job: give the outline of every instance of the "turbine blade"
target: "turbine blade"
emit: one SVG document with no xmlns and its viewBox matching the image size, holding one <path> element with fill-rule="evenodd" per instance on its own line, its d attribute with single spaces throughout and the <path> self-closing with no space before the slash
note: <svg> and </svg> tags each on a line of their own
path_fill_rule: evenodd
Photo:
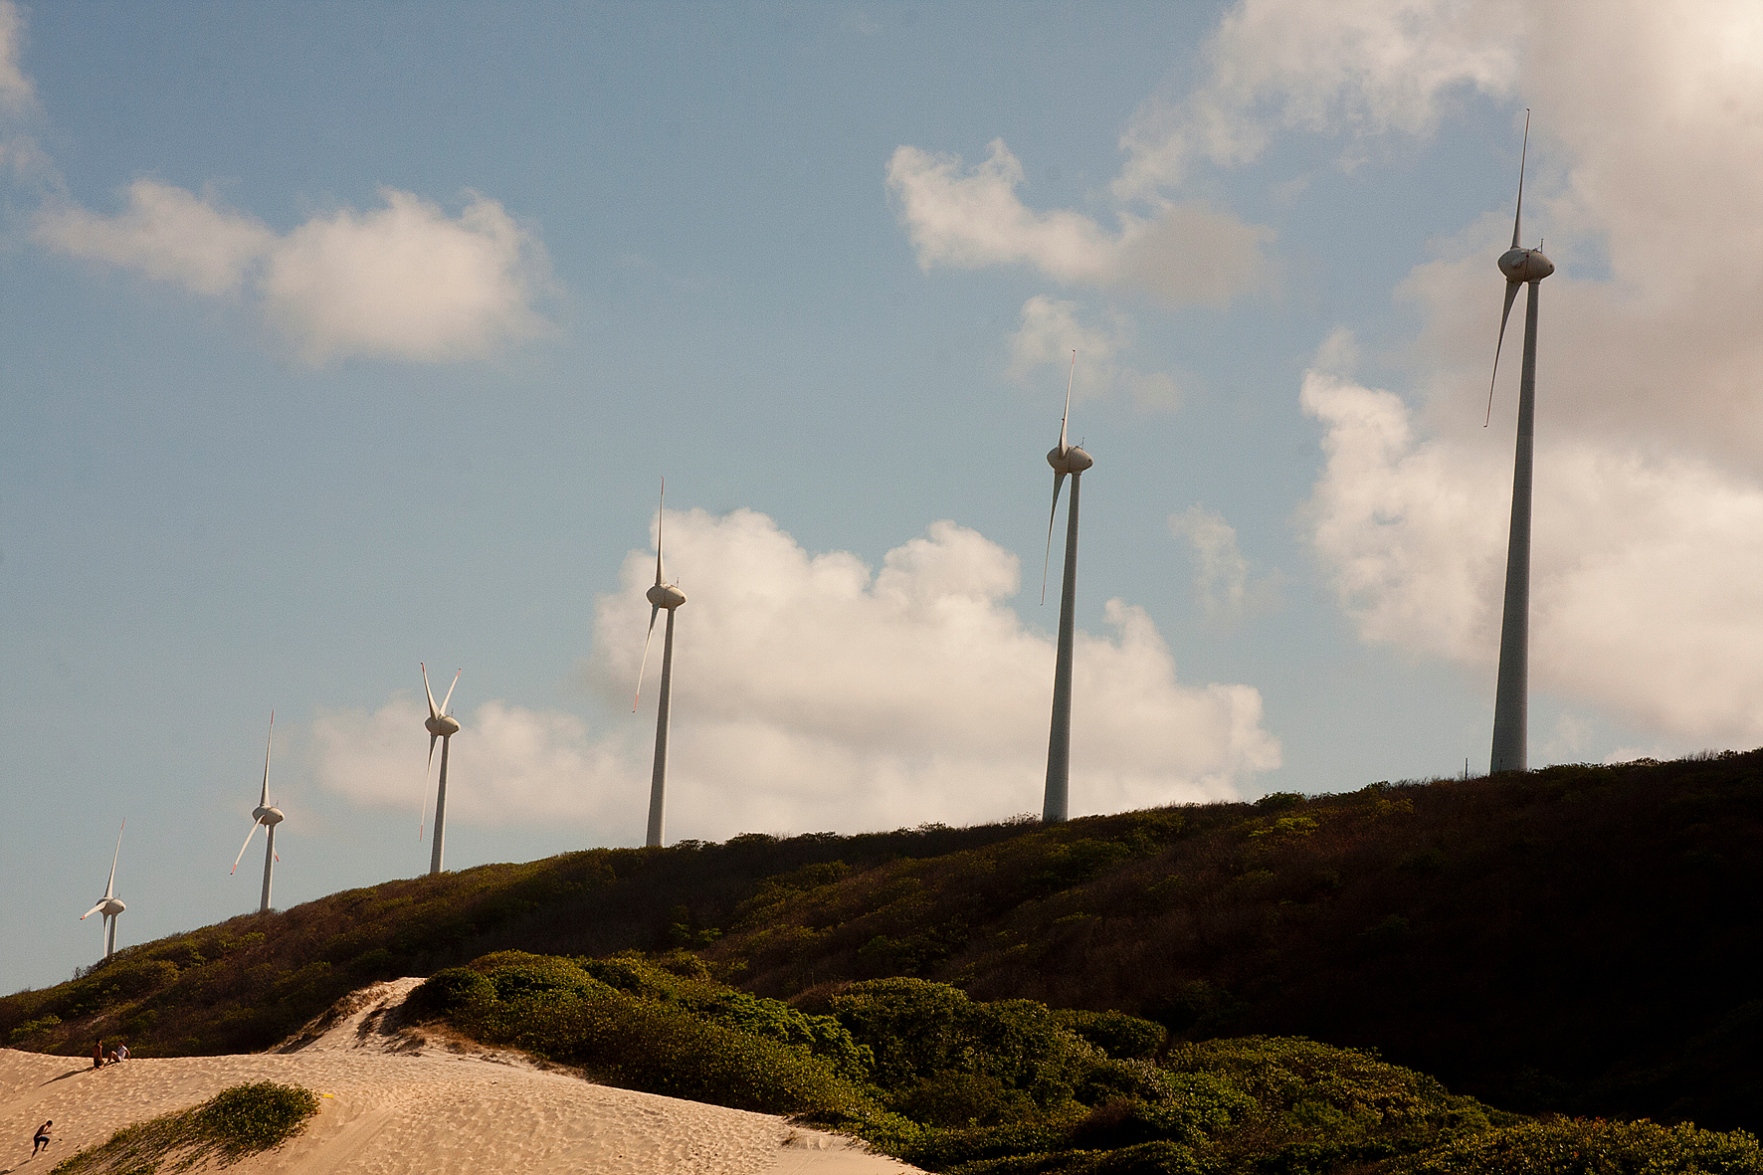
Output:
<svg viewBox="0 0 1763 1175">
<path fill-rule="evenodd" d="M 271 751 L 273 735 L 274 712 L 272 708 L 270 719 L 269 735 L 266 741 L 266 754 L 260 803 L 260 807 L 268 807 L 267 786 L 269 774 Z"/>
<path fill-rule="evenodd" d="M 435 704 L 426 674 L 426 665 L 418 662 L 421 669 L 431 718 L 438 717 L 439 713 L 436 708 Z"/>
<path fill-rule="evenodd" d="M 633 714 L 637 710 L 640 699 L 640 690 L 646 668 L 646 660 L 652 639 L 654 627 L 659 610 L 659 605 L 652 605 L 651 619 L 645 641 L 643 656 L 640 666 L 639 677 L 633 701 Z"/>
<path fill-rule="evenodd" d="M 1064 409 L 1062 415 L 1059 448 L 1062 453 L 1067 447 L 1067 424 L 1075 372 L 1075 364 L 1077 353 L 1073 348 L 1071 366 L 1068 375 L 1068 386 Z"/>
<path fill-rule="evenodd" d="M 428 778 L 433 766 L 434 750 L 436 742 L 439 736 L 432 733 L 421 795 L 419 801 L 419 843 L 423 840 L 426 827 L 426 803 Z"/>
<path fill-rule="evenodd" d="M 443 715 L 447 714 L 451 696 L 457 685 L 459 679 L 462 674 L 462 669 L 456 671 L 456 675 L 444 698 L 440 708 L 440 713 Z"/>
<path fill-rule="evenodd" d="M 660 501 L 658 506 L 656 543 L 657 551 L 655 584 L 659 585 L 663 584 L 663 532 L 665 488 L 665 477 L 661 481 Z"/>
<path fill-rule="evenodd" d="M 1514 230 L 1511 247 L 1518 248 L 1520 239 L 1524 172 L 1527 158 L 1528 136 L 1528 127 L 1530 119 L 1530 111 L 1527 107 L 1526 120 L 1523 143 L 1521 151 L 1521 168 L 1519 180 L 1517 203 L 1515 214 Z"/>
<path fill-rule="evenodd" d="M 1050 546 L 1057 506 L 1066 473 L 1056 471 L 1052 503 L 1049 519 L 1046 554 L 1044 558 L 1043 575 L 1043 582 L 1041 592 L 1041 602 L 1044 606 L 1047 579 L 1050 562 Z"/>
<path fill-rule="evenodd" d="M 114 880 L 120 852 L 120 845 L 124 829 L 126 829 L 126 818 L 119 829 L 119 834 L 115 850 L 113 854 L 113 861 L 104 897 L 108 899 L 114 897 Z"/>
<path fill-rule="evenodd" d="M 102 908 L 102 902 L 100 902 L 85 913 L 81 915 L 80 920 L 84 920 L 92 914 L 100 912 Z"/>
<path fill-rule="evenodd" d="M 249 847 L 252 839 L 261 822 L 260 820 L 254 820 L 253 824 L 229 874 L 235 874 L 245 852 Z"/>
<path fill-rule="evenodd" d="M 1503 336 L 1509 320 L 1509 316 L 1518 290 L 1522 283 L 1508 280 L 1493 368 L 1493 373 L 1490 379 L 1490 389 L 1486 415 L 1484 421 L 1484 429 L 1491 421 L 1491 408 L 1499 358 L 1503 343 Z"/>
</svg>

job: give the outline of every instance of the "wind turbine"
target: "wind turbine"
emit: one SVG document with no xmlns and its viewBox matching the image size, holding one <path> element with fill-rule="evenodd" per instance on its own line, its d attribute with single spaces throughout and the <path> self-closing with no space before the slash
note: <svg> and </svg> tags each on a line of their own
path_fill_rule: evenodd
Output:
<svg viewBox="0 0 1763 1175">
<path fill-rule="evenodd" d="M 80 916 L 82 921 L 95 913 L 101 914 L 105 930 L 105 960 L 111 958 L 115 951 L 116 919 L 126 908 L 125 904 L 115 896 L 115 877 L 123 831 L 126 827 L 126 818 L 121 826 L 105 893 L 91 909 Z"/>
<path fill-rule="evenodd" d="M 273 865 L 279 858 L 275 852 L 274 843 L 276 826 L 285 819 L 284 812 L 269 803 L 267 790 L 273 733 L 274 713 L 272 709 L 268 738 L 266 742 L 266 753 L 262 787 L 259 804 L 252 813 L 254 819 L 252 827 L 235 861 L 232 872 L 235 872 L 259 825 L 267 829 L 267 840 L 260 907 L 260 914 L 270 910 Z"/>
<path fill-rule="evenodd" d="M 664 519 L 665 481 L 663 477 L 657 519 L 657 550 L 655 583 L 645 594 L 652 607 L 636 693 L 633 699 L 633 714 L 637 708 L 647 655 L 657 616 L 664 608 L 668 615 L 665 629 L 663 661 L 659 693 L 650 803 L 645 845 L 657 848 L 663 843 L 666 766 L 670 711 L 671 677 L 676 609 L 686 602 L 686 596 L 677 583 L 669 584 L 664 579 L 662 556 L 662 527 Z"/>
<path fill-rule="evenodd" d="M 1520 285 L 1528 286 L 1517 430 L 1514 477 L 1490 769 L 1490 773 L 1527 770 L 1528 636 L 1532 486 L 1539 283 L 1554 272 L 1555 266 L 1540 250 L 1520 247 L 1523 180 L 1527 157 L 1529 116 L 1527 112 L 1512 243 L 1497 263 L 1507 282 L 1486 419 L 1491 421 L 1493 386 L 1507 322 Z"/>
<path fill-rule="evenodd" d="M 1093 465 L 1093 458 L 1081 447 L 1068 444 L 1067 429 L 1076 357 L 1074 350 L 1058 444 L 1046 456 L 1055 478 L 1043 575 L 1042 599 L 1044 603 L 1052 533 L 1060 493 L 1066 476 L 1071 476 L 1072 492 L 1069 500 L 1053 701 L 1042 820 L 1047 823 L 1066 821 L 1069 813 L 1069 765 L 1074 618 L 1081 474 Z"/>
<path fill-rule="evenodd" d="M 461 729 L 460 723 L 447 712 L 447 706 L 463 670 L 458 671 L 439 708 L 435 704 L 426 674 L 426 664 L 420 663 L 429 710 L 429 715 L 424 724 L 431 737 L 428 761 L 430 767 L 433 763 L 435 741 L 440 739 L 442 747 L 436 806 L 436 823 L 432 846 L 429 875 L 437 875 L 442 869 L 444 842 L 444 824 L 450 737 Z M 425 784 L 428 771 L 425 766 Z"/>
</svg>

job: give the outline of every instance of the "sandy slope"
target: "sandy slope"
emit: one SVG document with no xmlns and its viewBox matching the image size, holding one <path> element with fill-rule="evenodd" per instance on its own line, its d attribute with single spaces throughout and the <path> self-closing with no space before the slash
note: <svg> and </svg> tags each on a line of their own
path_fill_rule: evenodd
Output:
<svg viewBox="0 0 1763 1175">
<path fill-rule="evenodd" d="M 136 1059 L 97 1071 L 72 1059 L 0 1049 L 0 1172 L 41 1172 L 128 1124 L 198 1103 L 231 1085 L 260 1079 L 299 1084 L 322 1094 L 322 1111 L 301 1136 L 274 1153 L 254 1157 L 228 1169 L 238 1175 L 316 1175 L 338 1171 L 376 1175 L 457 1172 L 727 1173 L 731 1175 L 897 1175 L 914 1170 L 833 1135 L 792 1127 L 782 1118 L 596 1085 L 566 1074 L 540 1071 L 516 1056 L 478 1049 L 459 1052 L 432 1038 L 387 1029 L 385 1016 L 418 981 L 404 980 L 368 989 L 278 1052 L 202 1058 Z M 30 1160 L 31 1133 L 43 1119 L 54 1119 L 54 1143 L 45 1156 Z"/>
</svg>

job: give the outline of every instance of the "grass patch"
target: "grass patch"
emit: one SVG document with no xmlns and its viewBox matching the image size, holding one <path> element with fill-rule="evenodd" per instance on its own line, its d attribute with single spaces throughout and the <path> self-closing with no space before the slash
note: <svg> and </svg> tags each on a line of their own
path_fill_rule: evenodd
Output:
<svg viewBox="0 0 1763 1175">
<path fill-rule="evenodd" d="M 172 1172 L 183 1172 L 210 1160 L 223 1167 L 278 1146 L 298 1134 L 320 1106 L 318 1096 L 301 1087 L 262 1082 L 230 1087 L 198 1106 L 127 1127 L 101 1145 L 83 1151 L 57 1164 L 50 1175 L 154 1175 L 165 1165 Z"/>
</svg>

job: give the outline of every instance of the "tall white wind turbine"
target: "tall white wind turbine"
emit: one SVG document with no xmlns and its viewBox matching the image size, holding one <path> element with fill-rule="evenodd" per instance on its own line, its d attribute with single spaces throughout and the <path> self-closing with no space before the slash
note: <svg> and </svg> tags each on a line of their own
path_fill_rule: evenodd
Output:
<svg viewBox="0 0 1763 1175">
<path fill-rule="evenodd" d="M 1508 319 L 1520 285 L 1528 286 L 1521 376 L 1509 542 L 1490 767 L 1490 773 L 1527 770 L 1528 630 L 1535 398 L 1535 373 L 1540 281 L 1554 273 L 1555 266 L 1540 250 L 1520 247 L 1523 181 L 1527 158 L 1529 114 L 1528 110 L 1511 247 L 1497 261 L 1507 283 L 1489 396 L 1488 421 L 1491 417 L 1494 379 Z"/>
<path fill-rule="evenodd" d="M 1058 444 L 1046 454 L 1055 478 L 1043 575 L 1042 600 L 1043 604 L 1053 527 L 1062 485 L 1069 474 L 1072 487 L 1069 501 L 1054 688 L 1043 809 L 1043 822 L 1063 822 L 1069 816 L 1069 767 L 1074 620 L 1081 474 L 1093 465 L 1093 459 L 1083 448 L 1068 443 L 1067 429 L 1076 357 L 1074 350 Z"/>
<path fill-rule="evenodd" d="M 104 959 L 109 959 L 115 952 L 116 919 L 126 908 L 125 904 L 115 896 L 115 880 L 121 840 L 126 824 L 126 818 L 121 825 L 105 893 L 90 910 L 80 916 L 82 921 L 94 914 L 101 914 L 104 927 L 105 947 Z"/>
<path fill-rule="evenodd" d="M 419 663 L 421 670 L 430 714 L 423 724 L 430 734 L 429 765 L 433 764 L 435 741 L 440 739 L 442 748 L 435 809 L 435 827 L 433 835 L 429 875 L 437 875 L 442 869 L 444 842 L 444 825 L 450 742 L 451 737 L 461 729 L 460 723 L 447 712 L 451 696 L 463 670 L 458 671 L 441 704 L 437 708 L 426 674 L 426 663 Z M 427 773 L 425 767 L 425 787 Z"/>
<path fill-rule="evenodd" d="M 652 609 L 633 707 L 636 712 L 648 650 L 659 611 L 666 610 L 668 618 L 665 626 L 663 660 L 659 692 L 650 802 L 645 845 L 656 848 L 663 843 L 664 827 L 666 767 L 670 714 L 671 680 L 675 617 L 676 609 L 686 602 L 686 596 L 676 583 L 665 583 L 662 556 L 662 531 L 664 516 L 665 482 L 663 477 L 657 520 L 657 550 L 655 584 L 645 593 Z"/>
<path fill-rule="evenodd" d="M 275 851 L 276 826 L 285 819 L 284 813 L 277 807 L 271 805 L 267 793 L 273 734 L 274 711 L 272 709 L 266 746 L 265 764 L 259 805 L 253 811 L 253 824 L 231 870 L 234 874 L 258 827 L 267 829 L 267 838 L 260 905 L 260 913 L 267 912 L 271 904 L 273 865 L 279 858 Z"/>
</svg>

